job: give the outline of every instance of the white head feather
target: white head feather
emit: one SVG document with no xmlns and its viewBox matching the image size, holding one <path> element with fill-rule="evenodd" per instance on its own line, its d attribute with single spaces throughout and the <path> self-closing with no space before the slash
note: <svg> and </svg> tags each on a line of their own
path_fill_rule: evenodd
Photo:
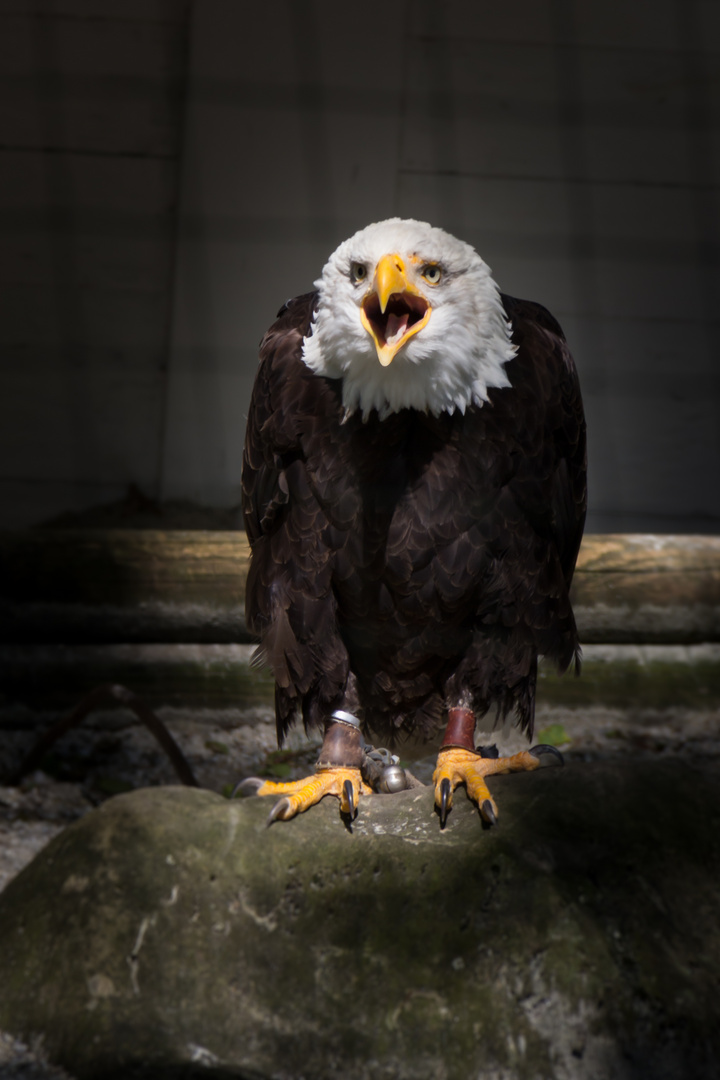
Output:
<svg viewBox="0 0 720 1080">
<path fill-rule="evenodd" d="M 318 374 L 343 380 L 343 405 L 350 412 L 360 409 L 365 420 L 374 408 L 382 418 L 407 407 L 439 415 L 488 401 L 488 388 L 510 386 L 504 366 L 516 351 L 497 287 L 486 264 L 471 246 L 426 223 L 396 218 L 369 225 L 341 244 L 328 260 L 318 281 L 319 301 L 311 330 L 303 343 L 303 361 Z M 379 259 L 388 254 L 401 255 L 414 288 L 426 298 L 432 309 L 428 322 L 402 346 L 388 366 L 381 366 L 373 339 L 361 322 L 361 307 Z M 427 284 L 421 272 L 425 264 L 437 264 L 443 271 L 438 285 Z M 367 267 L 367 280 L 354 282 L 350 269 L 357 263 Z"/>
</svg>

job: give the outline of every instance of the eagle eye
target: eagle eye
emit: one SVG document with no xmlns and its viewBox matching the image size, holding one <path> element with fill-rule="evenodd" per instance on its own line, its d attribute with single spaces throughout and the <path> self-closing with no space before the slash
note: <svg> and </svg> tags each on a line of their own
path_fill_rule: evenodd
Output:
<svg viewBox="0 0 720 1080">
<path fill-rule="evenodd" d="M 361 263 L 351 263 L 350 275 L 351 279 L 355 284 L 363 281 L 367 278 L 367 267 Z"/>
<path fill-rule="evenodd" d="M 424 279 L 431 285 L 437 285 L 440 281 L 442 277 L 442 270 L 437 264 L 429 264 L 424 266 L 421 272 Z"/>
</svg>

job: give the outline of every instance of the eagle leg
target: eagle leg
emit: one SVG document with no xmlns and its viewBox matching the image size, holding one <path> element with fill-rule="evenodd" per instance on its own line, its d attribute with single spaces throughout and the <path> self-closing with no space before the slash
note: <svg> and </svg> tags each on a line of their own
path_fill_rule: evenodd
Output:
<svg viewBox="0 0 720 1080">
<path fill-rule="evenodd" d="M 456 787 L 464 783 L 468 797 L 477 804 L 483 820 L 491 825 L 497 823 L 499 812 L 485 781 L 486 776 L 521 771 L 532 771 L 540 767 L 539 755 L 549 749 L 543 746 L 533 747 L 531 751 L 523 751 L 508 757 L 484 757 L 474 748 L 473 741 L 475 718 L 471 710 L 458 708 L 449 710 L 449 719 L 444 739 L 439 752 L 433 779 L 435 790 L 435 803 L 439 811 L 442 828 L 452 805 L 452 794 Z"/>
<path fill-rule="evenodd" d="M 363 780 L 360 772 L 363 750 L 363 742 L 356 719 L 350 713 L 336 712 L 327 724 L 324 739 L 314 775 L 299 780 L 287 782 L 262 781 L 257 778 L 248 778 L 238 787 L 242 794 L 279 795 L 283 796 L 273 807 L 268 818 L 268 826 L 277 820 L 287 820 L 308 809 L 327 795 L 335 795 L 340 801 L 341 813 L 353 819 L 356 815 L 360 796 L 370 794 L 372 790 Z"/>
</svg>

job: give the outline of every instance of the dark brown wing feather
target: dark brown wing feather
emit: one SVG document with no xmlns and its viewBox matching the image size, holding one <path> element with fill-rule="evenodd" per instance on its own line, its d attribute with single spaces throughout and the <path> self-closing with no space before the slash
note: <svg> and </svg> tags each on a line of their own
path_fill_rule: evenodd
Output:
<svg viewBox="0 0 720 1080">
<path fill-rule="evenodd" d="M 559 555 L 566 583 L 570 586 L 583 533 L 587 506 L 587 481 L 586 431 L 582 398 L 576 369 L 559 323 L 546 309 L 537 303 L 519 300 L 506 295 L 501 298 L 513 328 L 513 340 L 519 350 L 515 363 L 530 376 L 531 369 L 540 385 L 545 411 L 544 426 L 548 443 L 552 446 L 555 465 L 550 503 L 544 509 L 531 499 L 533 521 L 537 529 L 542 529 L 549 515 L 551 535 Z M 527 470 L 531 473 L 530 486 L 537 488 L 537 476 L 532 476 L 533 464 L 530 458 Z"/>
<path fill-rule="evenodd" d="M 252 556 L 246 589 L 246 615 L 249 627 L 261 638 L 261 655 L 270 664 L 275 677 L 278 732 L 280 741 L 300 709 L 306 724 L 319 724 L 341 698 L 349 675 L 348 653 L 337 631 L 333 573 L 344 546 L 344 537 L 353 519 L 353 507 L 337 486 L 343 472 L 340 455 L 326 450 L 328 429 L 338 425 L 338 389 L 326 380 L 316 378 L 300 359 L 302 339 L 309 326 L 315 294 L 307 294 L 287 303 L 261 343 L 261 362 L 254 389 L 248 419 L 243 466 L 243 510 Z M 316 462 L 321 491 L 330 484 L 338 497 L 336 505 L 320 498 L 311 486 L 307 458 Z"/>
<path fill-rule="evenodd" d="M 387 740 L 402 732 L 431 736 L 440 724 L 445 705 L 470 699 L 478 713 L 495 706 L 501 716 L 514 709 L 523 728 L 532 729 L 538 653 L 552 658 L 563 671 L 580 653 L 568 592 L 585 517 L 585 428 L 577 376 L 561 330 L 550 314 L 537 304 L 502 297 L 519 353 L 506 367 L 512 387 L 493 391 L 486 406 L 435 418 L 407 409 L 381 422 L 374 412 L 365 423 L 357 415 L 343 421 L 340 383 L 314 375 L 301 360 L 302 338 L 309 328 L 315 297 L 309 294 L 287 304 L 261 344 L 261 360 L 248 421 L 243 474 L 243 507 L 253 554 L 247 589 L 247 617 L 275 674 L 278 733 L 281 739 L 299 710 L 306 724 L 320 724 L 332 709 L 350 700 L 364 711 L 367 726 Z"/>
</svg>

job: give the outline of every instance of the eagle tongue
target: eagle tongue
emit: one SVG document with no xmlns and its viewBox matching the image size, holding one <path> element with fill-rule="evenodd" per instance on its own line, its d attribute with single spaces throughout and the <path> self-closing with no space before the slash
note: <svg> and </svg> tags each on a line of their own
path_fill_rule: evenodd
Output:
<svg viewBox="0 0 720 1080">
<path fill-rule="evenodd" d="M 385 339 L 387 344 L 392 345 L 396 344 L 404 335 L 406 331 L 409 318 L 409 312 L 398 316 L 390 312 L 387 317 L 387 322 L 385 330 Z"/>
</svg>

